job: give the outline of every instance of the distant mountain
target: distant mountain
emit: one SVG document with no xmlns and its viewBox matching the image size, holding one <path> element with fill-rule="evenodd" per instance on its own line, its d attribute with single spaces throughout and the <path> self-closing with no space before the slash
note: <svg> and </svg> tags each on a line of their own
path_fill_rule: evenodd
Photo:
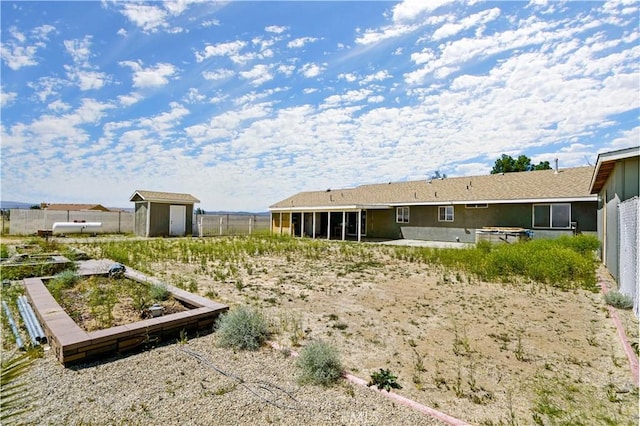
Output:
<svg viewBox="0 0 640 426">
<path fill-rule="evenodd" d="M 8 201 L 0 200 L 0 209 L 4 210 L 9 209 L 28 209 L 32 206 L 35 205 L 39 205 L 39 203 L 29 203 L 12 201 Z"/>
</svg>

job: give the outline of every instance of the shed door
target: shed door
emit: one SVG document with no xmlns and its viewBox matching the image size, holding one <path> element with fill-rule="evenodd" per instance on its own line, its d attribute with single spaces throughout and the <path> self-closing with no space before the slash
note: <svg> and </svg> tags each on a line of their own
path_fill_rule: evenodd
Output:
<svg viewBox="0 0 640 426">
<path fill-rule="evenodd" d="M 170 217 L 169 236 L 184 236 L 186 228 L 186 206 L 180 205 L 170 205 Z"/>
</svg>

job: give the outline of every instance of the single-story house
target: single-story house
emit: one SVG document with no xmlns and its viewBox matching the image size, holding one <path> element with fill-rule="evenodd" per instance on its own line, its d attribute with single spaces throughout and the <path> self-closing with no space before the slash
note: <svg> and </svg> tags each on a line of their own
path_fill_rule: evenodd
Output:
<svg viewBox="0 0 640 426">
<path fill-rule="evenodd" d="M 135 202 L 134 215 L 134 231 L 136 235 L 147 237 L 166 236 L 183 236 L 192 234 L 194 204 L 201 201 L 190 194 L 137 190 L 130 196 L 130 201 Z"/>
<path fill-rule="evenodd" d="M 546 238 L 566 234 L 597 232 L 596 211 L 598 197 L 590 192 L 589 185 L 594 167 L 571 168 L 534 171 L 364 185 L 353 188 L 303 192 L 291 196 L 270 206 L 272 233 L 332 239 L 411 239 L 452 242 L 474 243 L 484 227 L 528 229 L 533 238 Z"/>
<path fill-rule="evenodd" d="M 640 242 L 640 146 L 623 149 L 599 154 L 590 185 L 590 192 L 597 195 L 598 202 L 597 213 L 598 235 L 601 242 L 601 254 L 603 263 L 619 285 L 622 292 L 634 297 L 634 310 L 638 316 L 638 288 L 640 280 L 638 249 Z"/>
<path fill-rule="evenodd" d="M 100 204 L 71 204 L 49 203 L 41 203 L 41 209 L 45 210 L 58 211 L 98 211 L 107 212 L 112 211 L 105 207 Z"/>
</svg>

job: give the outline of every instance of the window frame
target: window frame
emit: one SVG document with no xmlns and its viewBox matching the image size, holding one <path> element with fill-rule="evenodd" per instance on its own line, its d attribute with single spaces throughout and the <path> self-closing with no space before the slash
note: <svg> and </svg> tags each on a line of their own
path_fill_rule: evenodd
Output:
<svg viewBox="0 0 640 426">
<path fill-rule="evenodd" d="M 402 207 L 397 207 L 396 210 L 396 223 L 409 223 L 410 221 L 410 207 L 406 206 Z"/>
<path fill-rule="evenodd" d="M 572 221 L 571 217 L 572 217 L 571 203 L 540 203 L 532 205 L 532 229 L 572 229 L 571 225 Z M 554 208 L 568 208 L 567 222 L 561 226 L 556 225 L 554 222 Z M 540 208 L 543 207 L 547 207 L 546 218 L 549 226 L 542 226 L 536 225 L 536 208 Z"/>
<path fill-rule="evenodd" d="M 446 206 L 438 206 L 438 222 L 454 222 L 455 220 L 455 216 L 454 214 L 455 210 L 453 205 L 448 205 Z M 450 209 L 450 219 L 448 212 Z M 444 211 L 444 215 L 440 213 Z"/>
<path fill-rule="evenodd" d="M 488 203 L 468 203 L 470 204 L 465 204 L 465 208 L 468 209 L 489 208 L 488 207 Z"/>
</svg>

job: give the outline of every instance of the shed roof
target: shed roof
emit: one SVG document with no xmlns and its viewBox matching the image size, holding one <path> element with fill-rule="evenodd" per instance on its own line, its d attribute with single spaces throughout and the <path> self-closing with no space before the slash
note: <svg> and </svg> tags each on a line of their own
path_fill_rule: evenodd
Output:
<svg viewBox="0 0 640 426">
<path fill-rule="evenodd" d="M 111 210 L 99 204 L 74 204 L 54 203 L 50 203 L 52 204 L 47 204 L 43 207 L 48 210 L 65 211 L 85 211 L 89 210 L 94 211 L 101 211 L 108 212 Z"/>
<path fill-rule="evenodd" d="M 624 149 L 602 153 L 598 155 L 597 163 L 591 179 L 590 189 L 590 193 L 594 194 L 599 192 L 605 184 L 614 168 L 617 161 L 637 156 L 640 156 L 640 147 L 637 146 Z"/>
<path fill-rule="evenodd" d="M 190 204 L 197 203 L 201 201 L 190 194 L 179 193 L 163 192 L 143 190 L 136 190 L 129 199 L 133 202 L 140 201 L 145 201 L 163 203 Z"/>
<path fill-rule="evenodd" d="M 378 184 L 363 185 L 353 188 L 319 191 L 301 192 L 269 206 L 271 211 L 286 210 L 293 208 L 301 209 L 362 208 L 386 208 L 396 206 L 483 203 L 503 203 L 581 201 L 595 201 L 596 197 L 590 194 L 589 183 L 594 167 L 579 167 L 559 170 L 546 170 L 475 176 Z"/>
</svg>

